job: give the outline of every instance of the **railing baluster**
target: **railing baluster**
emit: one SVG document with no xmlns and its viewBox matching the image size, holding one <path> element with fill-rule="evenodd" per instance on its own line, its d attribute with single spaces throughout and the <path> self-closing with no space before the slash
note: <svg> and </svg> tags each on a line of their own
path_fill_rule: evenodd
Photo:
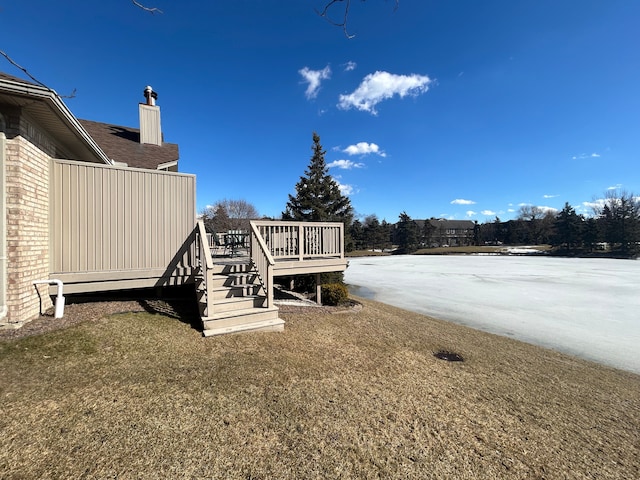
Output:
<svg viewBox="0 0 640 480">
<path fill-rule="evenodd" d="M 344 258 L 344 227 L 342 223 L 269 221 L 253 221 L 256 226 L 256 232 L 262 237 L 265 244 L 274 259 L 285 259 L 302 261 L 306 259 L 326 257 Z"/>
</svg>

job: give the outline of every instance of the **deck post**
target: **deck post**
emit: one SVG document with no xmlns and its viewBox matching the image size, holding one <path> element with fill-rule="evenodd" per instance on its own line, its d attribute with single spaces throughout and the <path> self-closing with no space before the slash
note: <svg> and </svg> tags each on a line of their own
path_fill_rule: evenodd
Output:
<svg viewBox="0 0 640 480">
<path fill-rule="evenodd" d="M 318 305 L 322 305 L 321 283 L 321 277 L 320 273 L 315 275 L 316 289 L 316 302 Z"/>
<path fill-rule="evenodd" d="M 301 222 L 298 226 L 298 244 L 299 261 L 303 261 L 304 259 L 304 253 L 306 246 L 306 240 L 304 237 L 304 227 L 302 223 Z"/>
</svg>

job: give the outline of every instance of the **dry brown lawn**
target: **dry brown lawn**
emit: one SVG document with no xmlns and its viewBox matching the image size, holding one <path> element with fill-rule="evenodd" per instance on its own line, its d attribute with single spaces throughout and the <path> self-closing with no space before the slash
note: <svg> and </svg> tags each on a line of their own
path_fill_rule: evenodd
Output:
<svg viewBox="0 0 640 480">
<path fill-rule="evenodd" d="M 329 479 L 473 479 L 477 478 L 552 479 L 640 479 L 640 377 L 504 338 L 480 332 L 363 299 L 363 309 L 338 314 L 327 308 L 282 307 L 281 315 L 287 322 L 284 333 L 246 334 L 205 339 L 188 324 L 168 315 L 140 312 L 95 316 L 61 330 L 20 338 L 0 338 L 0 479 L 136 478 Z M 433 357 L 438 350 L 456 351 L 465 362 L 447 362 Z"/>
</svg>

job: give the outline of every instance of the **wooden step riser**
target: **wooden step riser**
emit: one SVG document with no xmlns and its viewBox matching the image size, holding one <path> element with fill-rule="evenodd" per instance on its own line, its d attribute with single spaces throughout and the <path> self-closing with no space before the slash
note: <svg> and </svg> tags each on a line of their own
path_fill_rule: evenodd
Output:
<svg viewBox="0 0 640 480">
<path fill-rule="evenodd" d="M 237 312 L 254 309 L 259 312 L 265 309 L 266 297 L 253 297 L 249 298 L 239 297 L 231 297 L 222 299 L 214 300 L 213 311 L 214 314 L 228 315 L 232 315 Z M 210 314 L 206 301 L 206 297 L 203 297 L 198 303 L 201 316 L 204 317 Z"/>
<path fill-rule="evenodd" d="M 284 330 L 284 321 L 278 318 L 277 319 L 251 323 L 234 326 L 225 327 L 212 329 L 208 329 L 203 331 L 204 336 L 207 337 L 227 334 L 251 332 L 280 332 Z"/>
<path fill-rule="evenodd" d="M 278 318 L 278 310 L 256 309 L 255 312 L 238 316 L 232 316 L 216 319 L 207 319 L 203 320 L 203 325 L 205 330 L 231 327 L 256 322 L 274 320 Z"/>
<path fill-rule="evenodd" d="M 212 272 L 215 274 L 229 274 L 248 273 L 252 270 L 249 264 L 235 264 L 233 265 L 214 265 Z"/>
<path fill-rule="evenodd" d="M 227 287 L 242 285 L 254 284 L 258 283 L 258 276 L 255 274 L 245 274 L 241 275 L 231 275 L 233 276 L 217 275 L 213 276 L 210 280 L 212 287 L 218 287 L 229 286 Z"/>
<path fill-rule="evenodd" d="M 236 299 L 227 299 L 214 301 L 214 312 L 232 312 L 240 310 L 263 307 L 266 301 L 266 297 L 260 297 L 246 298 L 240 297 Z"/>
<path fill-rule="evenodd" d="M 254 296 L 259 294 L 261 289 L 259 285 L 246 285 L 242 286 L 236 286 L 218 290 L 213 291 L 213 297 L 214 301 L 219 300 L 231 298 L 235 298 L 247 296 Z"/>
</svg>

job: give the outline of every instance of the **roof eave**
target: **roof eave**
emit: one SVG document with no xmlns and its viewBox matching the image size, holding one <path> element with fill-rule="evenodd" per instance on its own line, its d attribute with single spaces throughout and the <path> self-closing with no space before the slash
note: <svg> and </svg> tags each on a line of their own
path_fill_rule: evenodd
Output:
<svg viewBox="0 0 640 480">
<path fill-rule="evenodd" d="M 8 79 L 0 78 L 0 87 L 8 93 L 25 96 L 42 100 L 48 103 L 51 109 L 58 114 L 59 117 L 65 124 L 95 155 L 100 160 L 105 164 L 110 165 L 114 163 L 105 153 L 88 133 L 73 114 L 55 91 L 39 85 L 29 84 L 13 81 Z"/>
<path fill-rule="evenodd" d="M 176 160 L 174 161 L 162 163 L 157 166 L 157 170 L 177 171 L 177 169 L 178 161 Z M 174 170 L 170 169 L 174 168 Z"/>
</svg>

